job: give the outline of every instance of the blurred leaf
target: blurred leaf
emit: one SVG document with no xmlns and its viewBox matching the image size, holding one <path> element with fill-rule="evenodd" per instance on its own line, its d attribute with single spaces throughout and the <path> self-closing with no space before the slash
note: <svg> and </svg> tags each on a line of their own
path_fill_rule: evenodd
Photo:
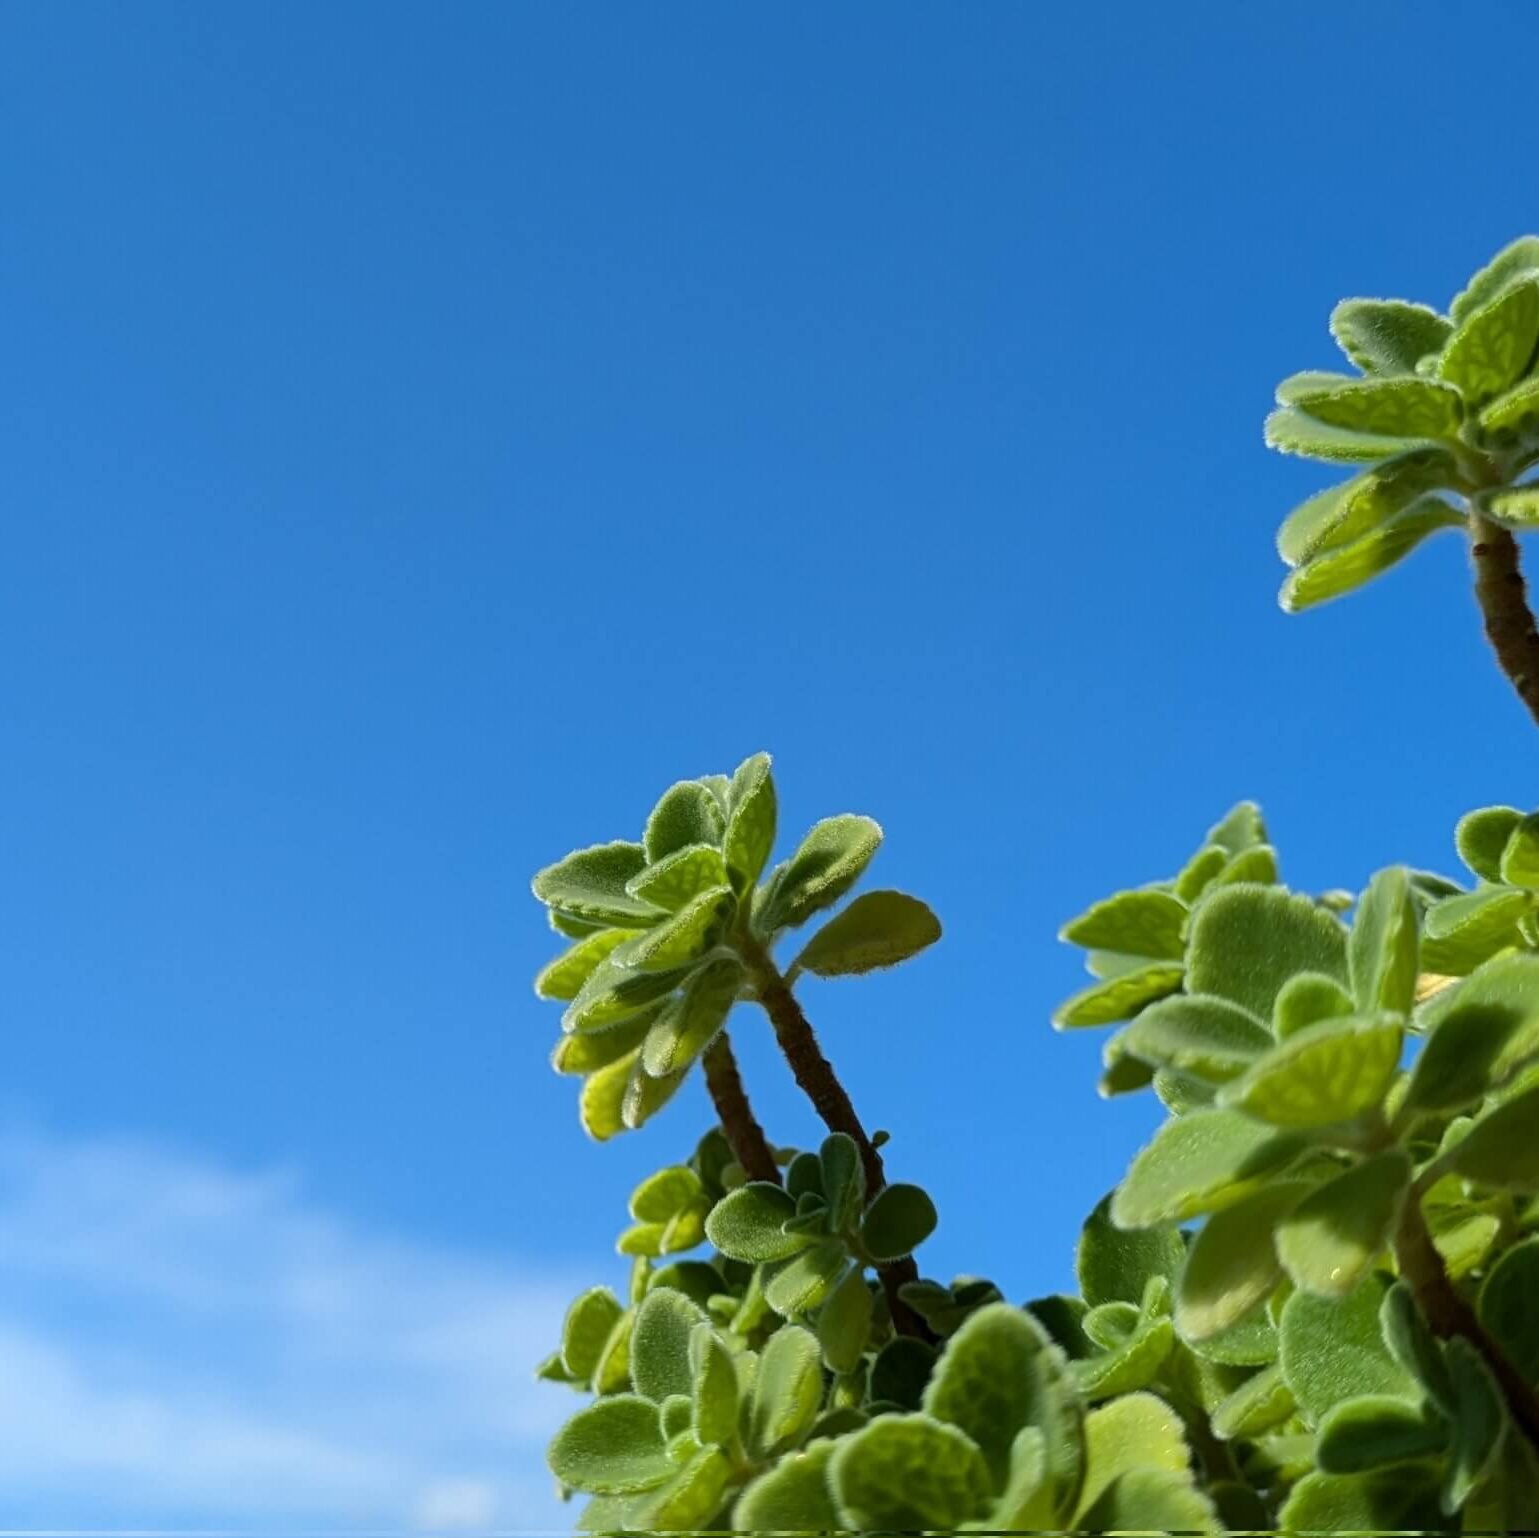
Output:
<svg viewBox="0 0 1539 1538">
<path fill-rule="evenodd" d="M 1448 1156 L 1448 1168 L 1474 1184 L 1490 1189 L 1526 1193 L 1539 1192 L 1539 1138 L 1534 1134 L 1539 1125 L 1539 1085 L 1534 1085 L 1482 1115 Z"/>
<path fill-rule="evenodd" d="M 1336 979 L 1317 973 L 1301 972 L 1288 979 L 1278 993 L 1273 1009 L 1273 1032 L 1280 1042 L 1322 1021 L 1350 1016 L 1355 1008 L 1353 997 Z"/>
<path fill-rule="evenodd" d="M 1480 413 L 1480 424 L 1487 432 L 1517 431 L 1532 432 L 1539 412 L 1539 379 L 1530 378 L 1519 383 L 1510 390 L 1485 406 Z"/>
<path fill-rule="evenodd" d="M 1509 1248 L 1492 1267 L 1479 1292 L 1478 1310 L 1481 1324 L 1494 1337 L 1518 1374 L 1529 1384 L 1539 1382 L 1539 1269 L 1539 1237 L 1529 1237 Z"/>
<path fill-rule="evenodd" d="M 1526 888 L 1530 890 L 1539 889 L 1539 812 L 1525 817 L 1514 828 L 1503 851 L 1500 869 L 1501 879 L 1511 885 Z"/>
<path fill-rule="evenodd" d="M 1322 1471 L 1333 1474 L 1355 1474 L 1390 1465 L 1418 1460 L 1441 1451 L 1449 1440 L 1446 1426 L 1428 1420 L 1421 1411 L 1403 1399 L 1384 1395 L 1367 1395 L 1335 1405 L 1322 1420 L 1317 1441 L 1317 1462 Z"/>
<path fill-rule="evenodd" d="M 835 1531 L 841 1524 L 829 1484 L 829 1466 L 836 1444 L 828 1440 L 814 1442 L 806 1451 L 788 1455 L 748 1486 L 733 1512 L 734 1524 L 741 1531 L 752 1533 L 815 1533 Z"/>
<path fill-rule="evenodd" d="M 1413 1379 L 1433 1405 L 1448 1419 L 1455 1413 L 1455 1391 L 1442 1346 L 1419 1310 L 1410 1287 L 1404 1281 L 1396 1281 L 1383 1297 L 1380 1309 L 1380 1330 L 1385 1346 L 1391 1357 L 1409 1377 Z"/>
<path fill-rule="evenodd" d="M 1251 1440 L 1286 1421 L 1296 1409 L 1294 1398 L 1282 1378 L 1280 1367 L 1274 1364 L 1262 1369 L 1234 1389 L 1212 1413 L 1211 1422 L 1214 1434 L 1223 1440 L 1242 1439 Z"/>
<path fill-rule="evenodd" d="M 1180 1417 L 1168 1404 L 1151 1394 L 1137 1392 L 1090 1412 L 1085 1421 L 1086 1473 L 1072 1527 L 1097 1532 L 1107 1524 L 1098 1517 L 1091 1517 L 1104 1493 L 1122 1476 L 1138 1471 L 1190 1477 L 1188 1451 Z M 1138 1518 L 1137 1529 L 1147 1529 L 1152 1521 Z M 1135 1515 L 1130 1509 L 1124 1513 L 1129 1520 L 1116 1525 L 1128 1526 Z"/>
<path fill-rule="evenodd" d="M 1515 953 L 1495 958 L 1455 988 L 1447 989 L 1424 1008 L 1423 1018 L 1429 1034 L 1416 1061 L 1404 1105 L 1407 1111 L 1457 1111 L 1485 1096 L 1486 1092 L 1539 1053 L 1539 955 Z"/>
<path fill-rule="evenodd" d="M 952 1531 L 986 1511 L 991 1493 L 988 1468 L 981 1452 L 964 1433 L 923 1414 L 881 1416 L 862 1430 L 836 1444 L 831 1463 L 831 1477 L 843 1526 L 858 1529 Z"/>
<path fill-rule="evenodd" d="M 874 1300 L 861 1267 L 851 1268 L 833 1290 L 818 1315 L 817 1332 L 824 1359 L 831 1371 L 842 1373 L 852 1372 L 858 1367 L 869 1340 Z"/>
<path fill-rule="evenodd" d="M 1285 1269 L 1299 1287 L 1322 1295 L 1340 1297 L 1358 1285 L 1388 1248 L 1413 1172 L 1410 1160 L 1402 1150 L 1390 1149 L 1349 1168 L 1312 1192 L 1280 1222 L 1277 1233 L 1278 1254 Z"/>
<path fill-rule="evenodd" d="M 1445 1350 L 1454 1388 L 1455 1412 L 1452 1422 L 1453 1439 L 1450 1462 L 1444 1480 L 1442 1503 L 1445 1514 L 1459 1511 L 1475 1488 L 1497 1463 L 1507 1424 L 1502 1394 L 1491 1372 L 1473 1345 L 1461 1337 L 1448 1340 Z"/>
<path fill-rule="evenodd" d="M 1465 975 L 1519 940 L 1518 921 L 1532 906 L 1526 893 L 1515 888 L 1494 886 L 1440 900 L 1426 910 L 1422 964 L 1429 970 L 1450 975 Z"/>
<path fill-rule="evenodd" d="M 1413 1465 L 1358 1475 L 1336 1475 L 1319 1472 L 1309 1473 L 1294 1486 L 1279 1515 L 1279 1523 L 1285 1532 L 1303 1534 L 1433 1533 L 1446 1531 L 1438 1504 L 1436 1476 L 1423 1466 Z"/>
</svg>

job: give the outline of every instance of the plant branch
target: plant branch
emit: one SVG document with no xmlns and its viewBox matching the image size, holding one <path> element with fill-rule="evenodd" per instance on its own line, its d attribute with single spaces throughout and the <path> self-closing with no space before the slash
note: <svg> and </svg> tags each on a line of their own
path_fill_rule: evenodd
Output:
<svg viewBox="0 0 1539 1538">
<path fill-rule="evenodd" d="M 1539 1394 L 1529 1385 L 1480 1323 L 1472 1308 L 1453 1286 L 1434 1243 L 1417 1194 L 1413 1193 L 1404 1206 L 1395 1241 L 1395 1253 L 1400 1272 L 1410 1287 L 1433 1333 L 1444 1339 L 1463 1338 L 1480 1353 L 1498 1383 L 1513 1421 L 1533 1448 L 1539 1451 Z"/>
<path fill-rule="evenodd" d="M 1535 721 L 1539 724 L 1539 635 L 1533 613 L 1528 604 L 1517 541 L 1510 531 L 1474 512 L 1470 516 L 1471 551 L 1475 572 L 1475 591 L 1482 613 L 1485 631 L 1500 666 Z"/>
<path fill-rule="evenodd" d="M 886 1185 L 885 1168 L 879 1151 L 871 1141 L 831 1063 L 823 1053 L 804 1011 L 766 949 L 749 939 L 743 946 L 758 996 L 773 1025 L 778 1042 L 796 1080 L 829 1130 L 849 1135 L 859 1149 L 869 1198 Z M 926 1325 L 898 1295 L 902 1284 L 919 1279 L 916 1263 L 911 1257 L 877 1266 L 896 1331 L 923 1339 L 931 1338 Z"/>
<path fill-rule="evenodd" d="M 735 1158 L 751 1180 L 781 1184 L 780 1173 L 771 1148 L 748 1100 L 727 1033 L 723 1029 L 706 1050 L 703 1059 L 706 1083 L 720 1123 Z"/>
</svg>

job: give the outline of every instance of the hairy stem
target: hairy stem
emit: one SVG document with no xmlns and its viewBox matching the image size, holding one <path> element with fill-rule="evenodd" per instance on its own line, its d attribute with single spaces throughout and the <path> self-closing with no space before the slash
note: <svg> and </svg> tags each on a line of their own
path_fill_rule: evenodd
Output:
<svg viewBox="0 0 1539 1538">
<path fill-rule="evenodd" d="M 1471 550 L 1475 573 L 1475 591 L 1481 609 L 1486 634 L 1501 667 L 1531 715 L 1539 724 L 1539 631 L 1528 603 L 1517 541 L 1510 531 L 1473 512 L 1470 517 Z"/>
<path fill-rule="evenodd" d="M 1433 1332 L 1443 1339 L 1463 1338 L 1480 1353 L 1499 1385 L 1511 1417 L 1532 1447 L 1539 1451 L 1539 1396 L 1518 1372 L 1478 1320 L 1472 1308 L 1453 1286 L 1428 1229 L 1418 1195 L 1414 1194 L 1405 1203 L 1395 1241 L 1395 1254 L 1401 1275 L 1413 1291 L 1416 1300 Z"/>
<path fill-rule="evenodd" d="M 751 1180 L 780 1184 L 781 1178 L 770 1146 L 748 1100 L 727 1033 L 722 1030 L 702 1056 L 706 1083 L 720 1123 L 735 1158 Z"/>
<path fill-rule="evenodd" d="M 865 1175 L 868 1195 L 873 1196 L 886 1185 L 885 1168 L 879 1151 L 871 1141 L 831 1063 L 823 1053 L 804 1011 L 767 951 L 762 946 L 744 947 L 758 995 L 773 1025 L 778 1042 L 796 1080 L 829 1130 L 847 1134 L 858 1147 Z M 912 1257 L 876 1266 L 897 1333 L 928 1339 L 931 1332 L 899 1295 L 902 1284 L 919 1279 L 917 1267 Z"/>
</svg>

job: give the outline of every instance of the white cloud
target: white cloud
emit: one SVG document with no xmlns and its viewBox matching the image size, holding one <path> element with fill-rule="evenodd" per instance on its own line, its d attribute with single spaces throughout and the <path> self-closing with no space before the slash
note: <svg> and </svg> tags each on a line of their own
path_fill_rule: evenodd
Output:
<svg viewBox="0 0 1539 1538">
<path fill-rule="evenodd" d="M 532 1365 L 552 1346 L 572 1284 L 511 1262 L 500 1264 L 368 1233 L 314 1207 L 291 1172 L 235 1173 L 137 1143 L 76 1142 L 14 1134 L 0 1137 L 0 1487 L 6 1491 L 7 1525 L 190 1524 L 232 1527 L 361 1524 L 441 1530 L 567 1527 L 570 1517 L 554 1500 L 540 1454 L 550 1432 L 572 1403 L 561 1391 L 531 1382 Z"/>
</svg>

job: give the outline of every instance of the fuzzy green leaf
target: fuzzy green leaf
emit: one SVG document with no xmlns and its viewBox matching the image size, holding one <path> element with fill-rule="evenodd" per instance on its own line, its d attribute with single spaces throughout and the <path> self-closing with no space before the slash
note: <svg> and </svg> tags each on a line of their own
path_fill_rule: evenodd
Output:
<svg viewBox="0 0 1539 1538">
<path fill-rule="evenodd" d="M 1539 379 L 1530 378 L 1521 382 L 1485 406 L 1480 413 L 1479 422 L 1486 431 L 1494 433 L 1514 431 L 1532 434 L 1539 422 Z"/>
<path fill-rule="evenodd" d="M 818 1178 L 817 1191 L 826 1203 L 830 1214 L 831 1232 L 843 1232 L 856 1220 L 865 1206 L 866 1180 L 858 1147 L 848 1134 L 832 1133 L 824 1140 L 817 1157 Z"/>
<path fill-rule="evenodd" d="M 628 1525 L 645 1532 L 685 1532 L 697 1530 L 719 1511 L 734 1470 L 730 1458 L 718 1448 L 697 1451 L 666 1485 L 642 1498 L 627 1514 Z"/>
<path fill-rule="evenodd" d="M 1322 1471 L 1333 1474 L 1356 1474 L 1385 1466 L 1419 1460 L 1442 1450 L 1448 1439 L 1447 1427 L 1428 1419 L 1423 1412 L 1403 1399 L 1384 1395 L 1368 1395 L 1338 1403 L 1323 1417 L 1317 1439 L 1317 1464 Z"/>
<path fill-rule="evenodd" d="M 1358 1008 L 1366 1013 L 1384 1010 L 1408 1013 L 1414 1002 L 1418 970 L 1419 933 L 1418 916 L 1405 869 L 1394 866 L 1376 874 L 1358 902 L 1349 939 L 1349 973 Z"/>
<path fill-rule="evenodd" d="M 814 826 L 792 857 L 780 879 L 767 920 L 770 929 L 799 926 L 817 912 L 836 903 L 860 877 L 881 844 L 882 831 L 878 824 L 866 817 L 849 814 L 825 819 Z"/>
<path fill-rule="evenodd" d="M 1348 981 L 1347 934 L 1340 922 L 1307 899 L 1270 886 L 1236 885 L 1214 892 L 1194 914 L 1189 940 L 1187 988 L 1191 993 L 1214 994 L 1238 1004 L 1260 1020 L 1270 1019 L 1277 993 L 1290 976 L 1305 970 Z"/>
<path fill-rule="evenodd" d="M 1312 1188 L 1308 1183 L 1280 1179 L 1210 1217 L 1195 1239 L 1177 1290 L 1175 1318 L 1177 1331 L 1188 1341 L 1202 1342 L 1236 1325 L 1267 1298 L 1282 1275 L 1273 1240 L 1274 1229 Z"/>
<path fill-rule="evenodd" d="M 1296 406 L 1286 405 L 1271 412 L 1264 425 L 1264 440 L 1268 446 L 1281 452 L 1329 462 L 1365 463 L 1379 461 L 1425 445 L 1414 439 L 1354 431 L 1330 425 L 1313 417 Z"/>
<path fill-rule="evenodd" d="M 625 884 L 645 867 L 647 860 L 643 845 L 619 841 L 578 850 L 536 874 L 531 885 L 538 900 L 567 914 L 590 922 L 627 928 L 644 927 L 656 921 L 660 915 L 655 907 L 630 895 Z"/>
<path fill-rule="evenodd" d="M 1304 1146 L 1303 1139 L 1280 1133 L 1232 1110 L 1200 1109 L 1165 1123 L 1134 1161 L 1112 1200 L 1112 1222 L 1123 1228 L 1144 1228 L 1185 1220 L 1227 1207 L 1260 1187 L 1294 1161 Z"/>
<path fill-rule="evenodd" d="M 1158 960 L 1181 960 L 1185 950 L 1184 932 L 1187 916 L 1187 906 L 1170 893 L 1150 889 L 1124 891 L 1096 904 L 1062 928 L 1059 939 L 1088 948 L 1106 950 Z"/>
<path fill-rule="evenodd" d="M 1417 363 L 1425 356 L 1440 352 L 1452 331 L 1451 322 L 1428 306 L 1397 300 L 1352 299 L 1340 302 L 1330 315 L 1330 332 L 1350 360 L 1367 373 L 1386 376 L 1415 374 Z"/>
<path fill-rule="evenodd" d="M 544 968 L 537 976 L 534 986 L 537 995 L 550 1000 L 569 1001 L 575 999 L 585 983 L 600 964 L 620 943 L 631 938 L 632 932 L 624 929 L 612 928 L 599 931 L 582 939 Z"/>
<path fill-rule="evenodd" d="M 1150 1393 L 1134 1393 L 1090 1412 L 1085 1421 L 1086 1473 L 1072 1527 L 1088 1531 L 1102 1531 L 1109 1523 L 1098 1513 L 1104 1496 L 1120 1479 L 1139 1473 L 1190 1479 L 1189 1455 L 1180 1418 L 1170 1406 Z M 1111 1525 L 1145 1530 L 1156 1524 L 1150 1519 L 1159 1509 L 1156 1505 L 1143 1517 L 1126 1507 L 1117 1508 L 1122 1519 Z M 1192 1531 L 1212 1531 L 1199 1526 Z"/>
<path fill-rule="evenodd" d="M 1326 376 L 1306 376 L 1297 382 L 1287 380 L 1278 390 L 1279 399 L 1317 421 L 1347 431 L 1403 439 L 1448 438 L 1456 436 L 1462 417 L 1462 405 L 1457 391 L 1421 377 L 1342 379 Z"/>
<path fill-rule="evenodd" d="M 1493 886 L 1439 900 L 1426 910 L 1422 963 L 1427 969 L 1448 975 L 1465 976 L 1483 963 L 1521 939 L 1517 922 L 1531 909 L 1532 901 L 1523 890 L 1510 887 Z"/>
<path fill-rule="evenodd" d="M 1480 1290 L 1478 1307 L 1480 1322 L 1496 1340 L 1519 1375 L 1531 1385 L 1539 1381 L 1539 1276 L 1539 1237 L 1530 1237 L 1510 1247 L 1491 1269 Z"/>
<path fill-rule="evenodd" d="M 869 1340 L 874 1304 L 874 1299 L 862 1269 L 857 1266 L 850 1269 L 829 1296 L 818 1315 L 817 1332 L 824 1359 L 830 1370 L 839 1373 L 854 1372 L 859 1365 Z"/>
<path fill-rule="evenodd" d="M 626 1130 L 638 1130 L 671 1100 L 683 1082 L 683 1071 L 664 1076 L 648 1075 L 638 1053 L 627 1081 L 621 1103 L 621 1119 Z"/>
<path fill-rule="evenodd" d="M 1082 1228 L 1076 1254 L 1076 1275 L 1084 1301 L 1093 1307 L 1110 1302 L 1140 1303 L 1150 1278 L 1159 1277 L 1173 1284 L 1185 1262 L 1186 1248 L 1178 1229 L 1171 1225 L 1130 1230 L 1117 1227 L 1111 1219 L 1112 1196 L 1106 1196 L 1097 1205 Z"/>
<path fill-rule="evenodd" d="M 552 1052 L 552 1065 L 558 1073 L 570 1075 L 588 1075 L 632 1054 L 644 1039 L 653 1022 L 666 1006 L 667 1001 L 660 1001 L 616 1025 L 597 1031 L 563 1035 Z"/>
<path fill-rule="evenodd" d="M 987 1465 L 980 1451 L 964 1433 L 925 1414 L 883 1416 L 836 1445 L 831 1462 L 831 1475 L 843 1526 L 858 1529 L 952 1531 L 983 1513 L 989 1503 L 991 1491 Z"/>
<path fill-rule="evenodd" d="M 1539 273 L 1539 236 L 1524 236 L 1509 244 L 1484 268 L 1475 275 L 1463 291 L 1454 298 L 1449 313 L 1455 325 L 1460 325 L 1476 312 L 1493 301 L 1511 284 L 1524 281 Z"/>
<path fill-rule="evenodd" d="M 1215 1435 L 1224 1440 L 1243 1439 L 1251 1440 L 1286 1421 L 1296 1409 L 1294 1398 L 1282 1378 L 1280 1367 L 1274 1363 L 1246 1379 L 1226 1396 L 1212 1412 L 1211 1423 Z"/>
<path fill-rule="evenodd" d="M 1289 1534 L 1319 1534 L 1432 1533 L 1446 1531 L 1438 1501 L 1436 1476 L 1427 1467 L 1412 1465 L 1357 1475 L 1337 1475 L 1320 1472 L 1309 1473 L 1294 1486 L 1279 1515 L 1280 1526 Z"/>
<path fill-rule="evenodd" d="M 635 1395 L 612 1395 L 575 1414 L 557 1433 L 548 1452 L 549 1467 L 559 1481 L 569 1488 L 599 1494 L 627 1494 L 654 1489 L 675 1475 L 675 1467 L 667 1457 L 655 1403 Z"/>
<path fill-rule="evenodd" d="M 1530 531 L 1539 526 L 1539 487 L 1524 486 L 1492 492 L 1482 500 L 1482 509 L 1486 515 L 1506 527 L 1520 531 Z"/>
<path fill-rule="evenodd" d="M 1501 879 L 1508 884 L 1532 890 L 1539 889 L 1539 812 L 1524 817 L 1511 832 L 1501 858 L 1500 871 Z"/>
<path fill-rule="evenodd" d="M 912 1184 L 896 1183 L 885 1186 L 872 1201 L 861 1223 L 861 1242 L 867 1254 L 878 1263 L 896 1261 L 910 1254 L 934 1232 L 938 1218 L 932 1199 L 922 1188 Z"/>
<path fill-rule="evenodd" d="M 1380 1105 L 1398 1068 L 1403 1038 L 1403 1018 L 1392 1013 L 1325 1021 L 1281 1043 L 1244 1074 L 1219 1090 L 1218 1102 L 1282 1129 L 1311 1129 L 1349 1122 Z"/>
<path fill-rule="evenodd" d="M 639 1047 L 591 1072 L 584 1080 L 579 1095 L 579 1115 L 582 1126 L 589 1136 L 598 1141 L 605 1141 L 626 1129 L 623 1113 L 625 1098 L 634 1070 L 640 1059 Z"/>
<path fill-rule="evenodd" d="M 784 1224 L 796 1216 L 796 1203 L 782 1188 L 767 1182 L 752 1182 L 728 1194 L 712 1211 L 706 1223 L 707 1234 L 713 1244 L 728 1258 L 751 1264 L 784 1260 L 800 1252 L 810 1242 L 804 1235 L 784 1233 Z"/>
<path fill-rule="evenodd" d="M 1488 1189 L 1527 1193 L 1539 1192 L 1539 1138 L 1534 1135 L 1539 1123 L 1539 1085 L 1535 1085 L 1506 1100 L 1480 1117 L 1462 1140 L 1449 1152 L 1447 1167 L 1470 1182 Z"/>
<path fill-rule="evenodd" d="M 843 1271 L 847 1259 L 844 1245 L 838 1240 L 829 1239 L 814 1243 L 794 1256 L 778 1263 L 765 1282 L 764 1295 L 768 1305 L 785 1318 L 812 1313 L 823 1303 Z"/>
<path fill-rule="evenodd" d="M 638 1306 L 630 1344 L 630 1369 L 636 1392 L 658 1403 L 671 1395 L 691 1395 L 693 1388 L 689 1351 L 692 1333 L 706 1318 L 700 1309 L 682 1294 L 665 1288 L 649 1292 Z"/>
<path fill-rule="evenodd" d="M 1176 992 L 1182 986 L 1183 968 L 1177 963 L 1157 962 L 1107 979 L 1081 991 L 1059 1006 L 1053 1017 L 1053 1024 L 1059 1029 L 1108 1024 L 1131 1018 L 1147 1004 Z"/>
<path fill-rule="evenodd" d="M 1094 1335 L 1099 1331 L 1105 1334 L 1105 1353 L 1070 1363 L 1070 1375 L 1087 1403 L 1142 1390 L 1155 1382 L 1175 1345 L 1175 1332 L 1170 1316 L 1170 1284 L 1163 1276 L 1150 1276 L 1140 1309 L 1124 1303 L 1105 1304 L 1085 1316 L 1086 1333 Z M 1124 1309 L 1133 1315 L 1131 1326 L 1120 1339 L 1113 1340 L 1112 1322 L 1106 1314 Z"/>
<path fill-rule="evenodd" d="M 755 1382 L 748 1443 L 759 1457 L 773 1456 L 799 1443 L 816 1418 L 822 1400 L 823 1384 L 820 1347 L 813 1334 L 799 1326 L 787 1325 L 774 1333 L 761 1354 Z"/>
<path fill-rule="evenodd" d="M 706 786 L 697 780 L 686 780 L 675 784 L 664 793 L 648 818 L 643 836 L 644 853 L 649 864 L 655 864 L 693 845 L 715 845 L 720 842 L 723 830 L 723 818 L 719 804 Z"/>
<path fill-rule="evenodd" d="M 1444 528 L 1463 527 L 1464 514 L 1437 495 L 1427 495 L 1351 544 L 1324 552 L 1305 562 L 1285 579 L 1278 600 L 1284 611 L 1293 614 L 1351 592 L 1397 564 L 1428 536 Z"/>
<path fill-rule="evenodd" d="M 692 1379 L 691 1418 L 695 1434 L 702 1446 L 728 1446 L 738 1433 L 740 1389 L 737 1364 L 729 1347 L 709 1324 L 698 1324 L 690 1336 L 689 1348 Z"/>
<path fill-rule="evenodd" d="M 1275 1037 L 1281 1042 L 1322 1021 L 1350 1016 L 1356 1006 L 1352 996 L 1336 979 L 1321 974 L 1304 972 L 1293 975 L 1282 987 L 1274 1004 L 1272 1026 Z"/>
<path fill-rule="evenodd" d="M 1315 1425 L 1338 1403 L 1367 1394 L 1383 1394 L 1416 1399 L 1417 1385 L 1389 1353 L 1381 1333 L 1379 1315 L 1387 1288 L 1386 1280 L 1375 1272 L 1344 1298 L 1332 1299 L 1301 1291 L 1293 1293 L 1283 1309 L 1279 1331 L 1279 1361 L 1284 1378 L 1306 1420 Z"/>
<path fill-rule="evenodd" d="M 747 1487 L 733 1511 L 733 1525 L 737 1530 L 752 1533 L 820 1533 L 836 1531 L 842 1523 L 830 1489 L 829 1466 L 837 1443 L 822 1439 L 813 1443 L 806 1451 L 788 1455 Z"/>
<path fill-rule="evenodd" d="M 1190 1475 L 1139 1469 L 1121 1475 L 1079 1519 L 1085 1533 L 1177 1533 L 1187 1535 L 1216 1535 L 1223 1531 L 1211 1500 L 1194 1486 Z"/>
<path fill-rule="evenodd" d="M 686 902 L 673 916 L 633 937 L 610 957 L 609 965 L 651 973 L 667 972 L 697 963 L 721 940 L 735 912 L 736 900 L 728 887 L 707 890 Z"/>
<path fill-rule="evenodd" d="M 1455 1391 L 1442 1344 L 1434 1335 L 1417 1305 L 1410 1287 L 1402 1280 L 1389 1287 L 1380 1306 L 1380 1331 L 1387 1351 L 1407 1376 L 1412 1379 L 1446 1419 L 1455 1414 Z"/>
<path fill-rule="evenodd" d="M 1446 1354 L 1454 1388 L 1455 1408 L 1451 1456 L 1444 1482 L 1442 1500 L 1443 1510 L 1450 1514 L 1459 1510 L 1473 1491 L 1499 1459 L 1501 1442 L 1507 1426 L 1503 1397 L 1491 1371 L 1474 1346 L 1458 1336 L 1447 1343 Z"/>
<path fill-rule="evenodd" d="M 562 1366 L 572 1379 L 586 1383 L 592 1379 L 607 1343 L 624 1310 L 612 1291 L 605 1287 L 594 1287 L 580 1295 L 570 1307 L 564 1321 L 560 1357 Z"/>
<path fill-rule="evenodd" d="M 1394 1149 L 1375 1155 L 1335 1177 L 1309 1195 L 1279 1224 L 1276 1237 L 1279 1259 L 1297 1287 L 1332 1298 L 1347 1294 L 1360 1283 L 1387 1248 L 1412 1176 L 1412 1163 L 1402 1151 Z"/>
<path fill-rule="evenodd" d="M 1477 406 L 1502 393 L 1528 371 L 1539 335 L 1539 281 L 1529 280 L 1511 284 L 1493 301 L 1470 314 L 1456 329 L 1439 360 L 1438 373 L 1443 381 L 1454 386 L 1471 405 Z"/>
<path fill-rule="evenodd" d="M 600 963 L 563 1014 L 561 1027 L 569 1033 L 602 1030 L 628 1019 L 671 993 L 688 975 L 688 968 L 674 968 L 667 971 L 638 971 L 618 964 L 612 956 Z"/>
<path fill-rule="evenodd" d="M 627 891 L 638 898 L 668 912 L 675 912 L 691 899 L 702 892 L 728 884 L 726 866 L 719 849 L 705 844 L 695 844 L 677 850 L 657 863 L 649 865 L 627 883 Z"/>
<path fill-rule="evenodd" d="M 734 772 L 727 795 L 728 817 L 723 846 L 724 855 L 734 889 L 740 893 L 748 891 L 760 876 L 775 842 L 777 827 L 777 801 L 769 754 L 759 753 L 745 760 Z"/>
<path fill-rule="evenodd" d="M 736 958 L 724 955 L 694 972 L 682 992 L 669 1002 L 647 1031 L 642 1060 L 647 1073 L 659 1078 L 684 1071 L 718 1035 L 738 997 L 745 973 Z"/>
<path fill-rule="evenodd" d="M 1157 1068 L 1169 1068 L 1217 1083 L 1237 1077 L 1274 1044 L 1272 1035 L 1263 1024 L 1243 1008 L 1219 997 L 1184 993 L 1156 1003 L 1142 1011 L 1120 1036 L 1122 1051 Z"/>
<path fill-rule="evenodd" d="M 1415 1064 L 1404 1105 L 1410 1111 L 1458 1111 L 1481 1098 L 1539 1052 L 1539 954 L 1515 953 L 1493 959 L 1467 980 L 1439 995 L 1423 1012 L 1429 1034 Z"/>
<path fill-rule="evenodd" d="M 920 900 L 898 891 L 874 891 L 858 897 L 814 935 L 792 964 L 791 974 L 804 970 L 823 977 L 858 974 L 893 965 L 912 957 L 941 937 L 941 925 L 932 911 Z"/>
</svg>

